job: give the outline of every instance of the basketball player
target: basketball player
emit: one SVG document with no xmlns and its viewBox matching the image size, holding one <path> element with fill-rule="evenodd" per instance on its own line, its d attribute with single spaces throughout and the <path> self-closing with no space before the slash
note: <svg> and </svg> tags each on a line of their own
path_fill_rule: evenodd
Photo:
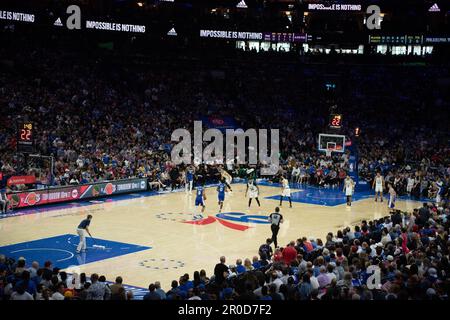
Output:
<svg viewBox="0 0 450 320">
<path fill-rule="evenodd" d="M 9 201 L 6 194 L 6 191 L 2 189 L 1 191 L 0 189 L 0 201 L 1 213 L 7 213 L 7 212 Z"/>
<path fill-rule="evenodd" d="M 383 190 L 385 186 L 384 178 L 381 176 L 380 172 L 377 172 L 373 182 L 373 186 L 372 186 L 375 190 L 375 202 L 377 202 L 378 198 L 378 194 L 380 197 L 380 202 L 383 202 Z"/>
<path fill-rule="evenodd" d="M 291 208 L 292 208 L 291 193 L 290 189 L 289 182 L 283 175 L 281 178 L 281 185 L 282 185 L 281 189 L 282 189 L 280 198 L 280 202 L 279 206 L 282 207 L 283 197 L 287 197 L 289 201 L 290 207 Z"/>
<path fill-rule="evenodd" d="M 193 168 L 192 167 L 188 167 L 185 174 L 185 192 L 187 193 L 191 193 L 193 188 L 194 172 Z"/>
<path fill-rule="evenodd" d="M 258 197 L 259 193 L 259 189 L 255 182 L 252 179 L 248 181 L 247 186 L 246 193 L 245 193 L 247 197 L 247 194 L 249 198 L 248 207 L 250 208 L 252 200 L 253 199 L 255 199 L 259 207 L 260 207 L 260 202 Z"/>
<path fill-rule="evenodd" d="M 202 207 L 200 215 L 194 215 L 194 219 L 202 219 L 203 217 L 203 215 L 202 215 L 205 210 L 206 206 L 205 205 L 204 200 L 206 200 L 206 197 L 203 184 L 199 184 L 199 185 L 197 188 L 196 193 L 195 206 L 199 206 L 200 205 Z"/>
<path fill-rule="evenodd" d="M 223 179 L 225 184 L 229 191 L 230 190 L 232 193 L 231 185 L 230 185 L 232 181 L 232 176 L 224 169 L 220 169 L 221 178 Z"/>
<path fill-rule="evenodd" d="M 77 247 L 76 253 L 78 254 L 82 251 L 85 252 L 86 250 L 86 233 L 90 235 L 92 237 L 90 233 L 88 228 L 90 224 L 92 217 L 92 215 L 88 215 L 86 219 L 82 220 L 77 229 L 77 233 L 79 236 L 79 243 Z"/>
<path fill-rule="evenodd" d="M 222 178 L 217 188 L 218 194 L 219 214 L 220 213 L 223 207 L 223 203 L 225 198 L 225 193 L 227 190 L 225 179 Z"/>
<path fill-rule="evenodd" d="M 436 204 L 439 204 L 441 202 L 442 196 L 444 193 L 444 186 L 443 182 L 440 177 L 437 177 L 437 181 L 433 183 L 436 189 L 436 199 L 435 197 Z"/>
<path fill-rule="evenodd" d="M 347 206 L 351 206 L 353 191 L 354 193 L 354 182 L 349 175 L 347 175 L 344 181 L 344 191 L 346 196 Z"/>
<path fill-rule="evenodd" d="M 413 174 L 409 174 L 408 178 L 407 179 L 407 192 L 410 196 L 415 185 L 415 180 L 413 176 Z"/>
<path fill-rule="evenodd" d="M 396 195 L 397 195 L 395 190 L 392 185 L 392 184 L 389 183 L 388 185 L 389 195 L 389 199 L 388 206 L 390 209 L 394 209 L 395 207 Z"/>
<path fill-rule="evenodd" d="M 280 227 L 280 225 L 283 221 L 283 217 L 280 213 L 280 209 L 281 208 L 277 207 L 275 208 L 275 212 L 270 214 L 268 220 L 271 224 L 272 238 L 271 238 L 275 246 L 276 249 L 277 247 L 277 235 L 279 231 Z"/>
</svg>

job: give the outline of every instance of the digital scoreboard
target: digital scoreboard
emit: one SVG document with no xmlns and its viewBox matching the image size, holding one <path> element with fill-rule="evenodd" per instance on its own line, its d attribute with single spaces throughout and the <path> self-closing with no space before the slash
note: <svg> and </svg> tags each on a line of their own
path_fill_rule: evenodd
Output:
<svg viewBox="0 0 450 320">
<path fill-rule="evenodd" d="M 34 124 L 30 122 L 22 122 L 18 124 L 17 141 L 17 150 L 18 152 L 29 153 L 33 153 L 34 151 Z"/>
<path fill-rule="evenodd" d="M 340 129 L 342 126 L 342 114 L 331 114 L 330 116 L 329 127 L 335 129 Z"/>
</svg>

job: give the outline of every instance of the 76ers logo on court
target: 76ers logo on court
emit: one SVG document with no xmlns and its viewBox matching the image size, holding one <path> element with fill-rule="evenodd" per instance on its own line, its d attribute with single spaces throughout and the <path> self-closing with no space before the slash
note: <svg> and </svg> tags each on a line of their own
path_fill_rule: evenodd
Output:
<svg viewBox="0 0 450 320">
<path fill-rule="evenodd" d="M 247 215 L 243 213 L 237 212 L 229 212 L 227 213 L 221 213 L 214 216 L 209 216 L 206 218 L 200 220 L 188 221 L 183 222 L 186 223 L 200 225 L 206 225 L 218 222 L 224 226 L 228 228 L 240 231 L 244 231 L 252 227 L 240 224 L 241 223 L 269 224 L 268 216 L 258 215 Z M 238 221 L 240 223 L 234 223 Z"/>
</svg>

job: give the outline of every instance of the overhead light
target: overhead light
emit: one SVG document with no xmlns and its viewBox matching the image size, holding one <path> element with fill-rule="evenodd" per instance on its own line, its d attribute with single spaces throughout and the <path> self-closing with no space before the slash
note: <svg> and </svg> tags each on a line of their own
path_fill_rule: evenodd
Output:
<svg viewBox="0 0 450 320">
<path fill-rule="evenodd" d="M 139 7 L 143 7 L 144 3 L 142 2 L 137 2 L 137 4 Z"/>
</svg>

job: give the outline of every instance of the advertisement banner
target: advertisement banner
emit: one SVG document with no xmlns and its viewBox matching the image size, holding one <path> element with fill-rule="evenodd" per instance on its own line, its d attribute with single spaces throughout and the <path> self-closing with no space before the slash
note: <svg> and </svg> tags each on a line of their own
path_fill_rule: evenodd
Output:
<svg viewBox="0 0 450 320">
<path fill-rule="evenodd" d="M 36 183 L 36 179 L 35 176 L 27 175 L 29 176 L 14 176 L 10 177 L 7 181 L 7 185 L 9 186 L 13 185 L 30 184 L 34 184 Z"/>
<path fill-rule="evenodd" d="M 255 40 L 277 42 L 307 42 L 307 35 L 299 33 L 279 32 L 245 32 L 237 31 L 215 30 L 200 30 L 200 37 L 207 38 L 233 39 L 238 40 Z"/>
<path fill-rule="evenodd" d="M 319 3 L 311 3 L 309 4 L 308 5 L 308 10 L 311 11 L 362 11 L 362 5 L 360 4 L 346 4 L 326 3 L 323 4 Z"/>
<path fill-rule="evenodd" d="M 231 117 L 221 117 L 207 116 L 203 116 L 201 120 L 202 120 L 203 124 L 204 122 L 208 128 L 212 128 L 221 130 L 221 131 L 225 132 L 226 129 L 236 129 L 239 127 L 238 126 L 235 119 Z"/>
<path fill-rule="evenodd" d="M 294 33 L 282 32 L 265 32 L 264 34 L 263 32 L 263 37 L 264 41 L 279 42 L 307 42 L 307 34 Z"/>
<path fill-rule="evenodd" d="M 47 204 L 57 203 L 61 202 L 95 198 L 112 195 L 134 192 L 145 191 L 147 188 L 147 183 L 146 179 L 131 179 L 112 181 L 90 184 L 72 186 L 56 187 L 38 190 L 35 190 L 6 194 L 10 202 L 11 208 L 21 208 Z"/>
<path fill-rule="evenodd" d="M 16 12 L 12 11 L 0 10 L 0 20 L 7 20 L 12 21 L 23 22 L 34 23 L 35 21 L 35 15 L 30 13 Z"/>
<path fill-rule="evenodd" d="M 200 30 L 200 37 L 211 38 L 231 39 L 242 40 L 262 40 L 263 38 L 263 33 L 261 32 L 249 32 L 237 31 L 215 30 Z"/>
</svg>

